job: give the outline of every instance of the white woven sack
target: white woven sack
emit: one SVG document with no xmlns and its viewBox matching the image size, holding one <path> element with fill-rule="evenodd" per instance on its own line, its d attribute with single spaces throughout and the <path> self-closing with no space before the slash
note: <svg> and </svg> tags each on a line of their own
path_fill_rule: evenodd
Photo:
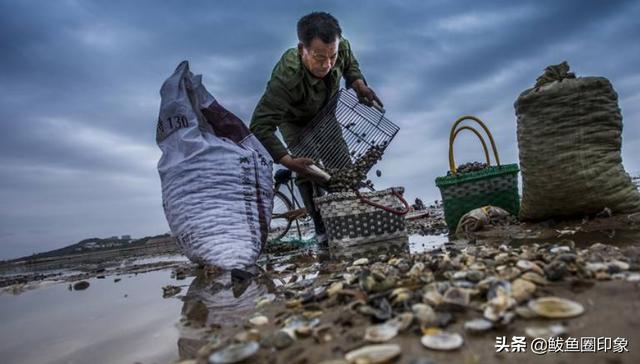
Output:
<svg viewBox="0 0 640 364">
<path fill-rule="evenodd" d="M 173 75 L 166 80 L 161 89 L 161 103 L 156 140 L 162 152 L 158 167 L 162 187 L 163 205 L 168 224 L 184 254 L 192 261 L 225 269 L 242 268 L 255 263 L 266 241 L 271 214 L 273 193 L 272 170 L 273 161 L 266 150 L 237 117 L 222 107 L 201 83 L 201 76 L 194 76 L 189 70 L 188 62 L 183 61 L 177 68 Z"/>
</svg>

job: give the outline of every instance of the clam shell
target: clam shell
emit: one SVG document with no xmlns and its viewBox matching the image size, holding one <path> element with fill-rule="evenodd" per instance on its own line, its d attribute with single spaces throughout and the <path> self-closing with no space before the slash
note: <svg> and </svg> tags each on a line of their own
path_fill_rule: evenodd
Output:
<svg viewBox="0 0 640 364">
<path fill-rule="evenodd" d="M 543 275 L 532 272 L 527 272 L 520 276 L 520 278 L 529 281 L 538 285 L 546 285 L 549 283 Z"/>
<path fill-rule="evenodd" d="M 365 362 L 372 364 L 384 363 L 401 354 L 401 349 L 399 345 L 393 344 L 383 344 L 381 345 L 371 345 L 365 346 L 347 353 L 344 358 L 350 363 Z"/>
<path fill-rule="evenodd" d="M 267 317 L 263 315 L 257 315 L 249 319 L 249 323 L 255 326 L 261 326 L 267 324 L 269 321 Z"/>
<path fill-rule="evenodd" d="M 468 306 L 470 301 L 470 295 L 468 290 L 456 287 L 453 287 L 448 289 L 445 293 L 443 297 L 443 302 L 447 304 L 458 306 Z"/>
<path fill-rule="evenodd" d="M 295 329 L 286 328 L 276 332 L 271 339 L 274 347 L 279 350 L 288 347 L 294 343 L 296 337 L 295 334 Z"/>
<path fill-rule="evenodd" d="M 557 337 L 566 334 L 566 329 L 563 325 L 557 324 L 544 327 L 529 327 L 525 328 L 525 334 L 530 337 L 535 338 L 542 338 Z"/>
<path fill-rule="evenodd" d="M 511 291 L 512 296 L 517 302 L 521 302 L 527 300 L 532 296 L 536 289 L 536 285 L 527 280 L 523 279 L 516 279 L 512 284 L 512 293 Z"/>
<path fill-rule="evenodd" d="M 445 351 L 458 349 L 462 346 L 464 341 L 461 335 L 456 333 L 441 332 L 433 335 L 424 335 L 421 339 L 421 343 L 427 348 L 434 350 L 440 350 Z"/>
<path fill-rule="evenodd" d="M 331 284 L 331 285 L 327 290 L 327 292 L 330 297 L 335 295 L 342 290 L 343 290 L 344 286 L 343 282 L 335 282 Z"/>
<path fill-rule="evenodd" d="M 535 263 L 534 263 L 530 261 L 521 259 L 516 263 L 516 267 L 519 268 L 524 271 L 532 271 L 539 274 L 544 274 L 544 272 L 542 268 Z"/>
<path fill-rule="evenodd" d="M 584 307 L 579 303 L 566 299 L 558 297 L 549 296 L 530 301 L 528 305 L 530 309 L 531 309 L 540 316 L 548 318 L 569 318 L 581 315 L 584 311 Z"/>
<path fill-rule="evenodd" d="M 437 316 L 434 310 L 429 305 L 425 304 L 415 304 L 412 306 L 412 310 L 414 313 L 416 318 L 421 324 L 426 326 L 430 326 L 434 325 L 437 321 Z"/>
<path fill-rule="evenodd" d="M 435 290 L 430 290 L 424 293 L 422 298 L 423 302 L 432 305 L 437 306 L 441 304 L 443 299 L 442 295 L 437 291 Z"/>
<path fill-rule="evenodd" d="M 361 265 L 365 265 L 369 264 L 369 260 L 366 258 L 362 258 L 355 260 L 352 264 L 352 265 L 357 266 Z"/>
<path fill-rule="evenodd" d="M 257 352 L 259 348 L 259 344 L 254 341 L 249 341 L 249 342 L 237 344 L 233 344 L 215 352 L 210 355 L 208 360 L 210 364 L 231 364 L 239 362 L 244 360 L 252 356 Z"/>
<path fill-rule="evenodd" d="M 492 285 L 488 293 L 489 301 L 488 301 L 483 314 L 485 318 L 491 321 L 498 321 L 503 319 L 507 313 L 508 310 L 516 304 L 515 299 L 510 296 L 511 290 L 511 284 L 506 281 L 495 281 Z"/>
<path fill-rule="evenodd" d="M 408 329 L 411 325 L 412 324 L 414 319 L 414 315 L 410 312 L 400 313 L 397 317 L 389 321 L 389 324 L 397 326 L 399 331 L 403 331 Z"/>
<path fill-rule="evenodd" d="M 417 277 L 423 272 L 425 268 L 425 264 L 421 262 L 416 262 L 411 268 L 407 274 L 408 276 L 413 277 Z"/>
<path fill-rule="evenodd" d="M 369 342 L 378 343 L 385 342 L 397 336 L 399 328 L 399 325 L 390 323 L 384 323 L 384 324 L 372 326 L 368 327 L 365 331 L 364 339 Z"/>
<path fill-rule="evenodd" d="M 532 310 L 527 306 L 519 306 L 515 308 L 515 310 L 516 314 L 520 317 L 527 319 L 538 317 L 538 315 Z"/>
<path fill-rule="evenodd" d="M 464 324 L 464 329 L 469 332 L 474 333 L 479 333 L 487 331 L 493 328 L 493 324 L 492 322 L 485 319 L 473 319 L 475 320 L 466 321 Z"/>
</svg>

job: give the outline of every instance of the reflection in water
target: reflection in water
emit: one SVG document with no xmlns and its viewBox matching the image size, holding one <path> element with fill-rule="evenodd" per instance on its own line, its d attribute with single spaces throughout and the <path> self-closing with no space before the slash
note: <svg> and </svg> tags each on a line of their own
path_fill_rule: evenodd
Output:
<svg viewBox="0 0 640 364">
<path fill-rule="evenodd" d="M 268 277 L 258 274 L 257 270 L 249 271 L 234 270 L 225 272 L 215 277 L 208 277 L 201 273 L 193 280 L 183 300 L 182 315 L 188 319 L 183 320 L 179 326 L 180 336 L 178 343 L 179 355 L 181 359 L 187 359 L 195 357 L 198 350 L 207 343 L 205 328 L 232 328 L 240 326 L 254 310 L 257 299 L 273 290 L 273 283 Z M 234 330 L 223 330 L 229 332 Z"/>
</svg>

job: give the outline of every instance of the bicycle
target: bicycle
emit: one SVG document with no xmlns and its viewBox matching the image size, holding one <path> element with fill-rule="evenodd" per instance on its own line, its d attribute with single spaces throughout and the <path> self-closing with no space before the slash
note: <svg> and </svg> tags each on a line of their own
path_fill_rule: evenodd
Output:
<svg viewBox="0 0 640 364">
<path fill-rule="evenodd" d="M 299 239 L 302 235 L 301 225 L 309 224 L 311 219 L 306 209 L 298 200 L 295 195 L 294 184 L 294 179 L 290 170 L 286 169 L 281 169 L 275 172 L 274 181 L 274 188 L 273 209 L 268 239 L 270 241 L 276 241 L 286 236 L 295 221 Z M 289 197 L 279 189 L 283 186 L 286 186 Z"/>
</svg>

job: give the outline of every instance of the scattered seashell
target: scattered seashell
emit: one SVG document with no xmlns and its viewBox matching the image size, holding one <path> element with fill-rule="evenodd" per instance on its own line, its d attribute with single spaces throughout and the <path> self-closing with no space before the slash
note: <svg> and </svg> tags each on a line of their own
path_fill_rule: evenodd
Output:
<svg viewBox="0 0 640 364">
<path fill-rule="evenodd" d="M 395 325 L 397 326 L 399 331 L 404 331 L 408 329 L 411 325 L 413 323 L 414 315 L 409 312 L 405 312 L 400 314 L 393 319 L 389 321 L 389 324 Z"/>
<path fill-rule="evenodd" d="M 566 334 L 566 329 L 563 325 L 559 324 L 549 325 L 551 326 L 537 327 L 529 327 L 525 328 L 525 334 L 532 338 L 544 338 L 557 337 Z"/>
<path fill-rule="evenodd" d="M 520 276 L 520 278 L 529 281 L 538 285 L 546 285 L 549 283 L 544 276 L 533 272 L 527 272 Z"/>
<path fill-rule="evenodd" d="M 391 302 L 393 305 L 397 305 L 403 302 L 405 302 L 412 298 L 412 293 L 409 289 L 405 288 L 396 288 L 390 293 Z"/>
<path fill-rule="evenodd" d="M 327 290 L 327 294 L 331 297 L 335 295 L 344 288 L 344 286 L 343 282 L 335 282 L 331 284 L 331 285 Z"/>
<path fill-rule="evenodd" d="M 432 335 L 424 335 L 421 339 L 421 343 L 427 348 L 434 350 L 440 350 L 445 351 L 458 349 L 462 346 L 464 341 L 461 335 L 455 333 L 442 332 Z"/>
<path fill-rule="evenodd" d="M 528 300 L 532 296 L 536 289 L 536 285 L 528 280 L 522 279 L 517 279 L 512 282 L 512 291 L 511 293 L 513 298 L 518 302 L 522 302 Z"/>
<path fill-rule="evenodd" d="M 629 282 L 640 282 L 640 273 L 633 273 L 628 276 L 627 276 L 626 280 Z"/>
<path fill-rule="evenodd" d="M 244 331 L 237 333 L 234 337 L 234 341 L 239 343 L 253 341 L 259 341 L 261 338 L 260 332 L 258 330 L 254 329 L 249 329 L 251 330 Z"/>
<path fill-rule="evenodd" d="M 616 260 L 614 260 L 608 263 L 608 269 L 610 273 L 617 273 L 621 271 L 625 271 L 629 270 L 630 266 L 628 263 L 622 261 Z"/>
<path fill-rule="evenodd" d="M 267 324 L 269 321 L 267 317 L 259 314 L 249 319 L 249 323 L 255 326 L 261 326 Z"/>
<path fill-rule="evenodd" d="M 295 334 L 292 329 L 283 329 L 276 332 L 272 338 L 272 343 L 275 348 L 279 350 L 289 347 L 295 340 Z"/>
<path fill-rule="evenodd" d="M 464 329 L 469 332 L 472 333 L 480 333 L 485 332 L 493 328 L 493 324 L 492 322 L 485 319 L 473 319 L 475 320 L 466 321 L 464 324 Z"/>
<path fill-rule="evenodd" d="M 600 262 L 588 262 L 590 263 L 586 263 L 585 268 L 587 271 L 594 272 L 604 271 L 608 268 L 607 264 Z"/>
<path fill-rule="evenodd" d="M 570 300 L 558 297 L 549 296 L 530 301 L 528 305 L 534 312 L 540 316 L 548 318 L 569 318 L 581 315 L 584 311 L 584 307 L 580 304 Z"/>
<path fill-rule="evenodd" d="M 432 307 L 426 304 L 415 304 L 412 306 L 412 310 L 416 318 L 422 325 L 427 326 L 434 326 L 437 321 L 437 316 L 435 312 Z"/>
<path fill-rule="evenodd" d="M 416 262 L 411 268 L 407 274 L 408 276 L 416 278 L 417 277 L 424 271 L 425 267 L 424 263 L 420 262 Z"/>
<path fill-rule="evenodd" d="M 545 274 L 544 273 L 543 269 L 535 263 L 530 261 L 521 259 L 516 263 L 516 267 L 522 270 L 523 271 L 532 271 L 541 275 Z"/>
<path fill-rule="evenodd" d="M 349 363 L 367 363 L 371 364 L 384 363 L 400 355 L 401 349 L 399 345 L 393 344 L 383 344 L 379 345 L 368 345 L 346 353 L 345 358 Z"/>
<path fill-rule="evenodd" d="M 478 270 L 471 270 L 467 272 L 466 277 L 466 278 L 468 281 L 476 283 L 480 281 L 485 277 L 484 273 Z"/>
<path fill-rule="evenodd" d="M 465 271 L 457 271 L 459 272 L 455 272 L 452 277 L 455 280 L 459 280 L 466 279 L 467 275 L 467 272 Z"/>
<path fill-rule="evenodd" d="M 366 258 L 361 258 L 356 260 L 351 264 L 354 266 L 368 265 L 369 264 L 369 260 Z"/>
<path fill-rule="evenodd" d="M 510 296 L 511 286 L 509 282 L 505 281 L 497 281 L 492 284 L 487 295 L 489 299 L 483 313 L 484 317 L 489 320 L 495 322 L 503 320 L 506 315 L 508 310 L 516 304 L 516 302 L 514 298 Z"/>
<path fill-rule="evenodd" d="M 566 263 L 560 260 L 555 260 L 550 263 L 544 267 L 545 274 L 549 280 L 553 281 L 557 281 L 562 279 L 568 272 L 568 268 Z"/>
<path fill-rule="evenodd" d="M 259 309 L 263 308 L 271 304 L 272 300 L 272 299 L 264 297 L 263 297 L 259 299 L 258 300 L 256 304 L 256 308 Z"/>
<path fill-rule="evenodd" d="M 378 343 L 385 342 L 397 336 L 399 328 L 397 324 L 387 323 L 382 324 L 368 327 L 365 331 L 364 339 L 369 342 Z"/>
<path fill-rule="evenodd" d="M 423 302 L 434 306 L 437 306 L 443 303 L 443 296 L 436 290 L 430 290 L 424 293 L 422 298 Z"/>
<path fill-rule="evenodd" d="M 526 319 L 529 319 L 534 318 L 539 316 L 532 310 L 527 306 L 519 306 L 515 308 L 515 313 L 519 316 Z"/>
<path fill-rule="evenodd" d="M 351 284 L 355 283 L 358 279 L 357 275 L 349 273 L 345 273 L 343 276 L 344 279 L 347 284 Z"/>
<path fill-rule="evenodd" d="M 443 297 L 443 303 L 452 305 L 460 307 L 465 307 L 469 305 L 470 299 L 470 295 L 468 290 L 466 289 L 455 287 L 453 287 L 448 289 L 445 293 Z"/>
<path fill-rule="evenodd" d="M 233 344 L 215 352 L 210 355 L 208 360 L 210 364 L 230 364 L 237 363 L 246 359 L 252 356 L 257 352 L 259 348 L 259 344 L 254 341 L 250 341 L 245 343 Z"/>
<path fill-rule="evenodd" d="M 549 251 L 554 254 L 556 254 L 566 252 L 570 252 L 571 250 L 572 249 L 568 246 L 560 246 L 552 248 Z"/>
</svg>

